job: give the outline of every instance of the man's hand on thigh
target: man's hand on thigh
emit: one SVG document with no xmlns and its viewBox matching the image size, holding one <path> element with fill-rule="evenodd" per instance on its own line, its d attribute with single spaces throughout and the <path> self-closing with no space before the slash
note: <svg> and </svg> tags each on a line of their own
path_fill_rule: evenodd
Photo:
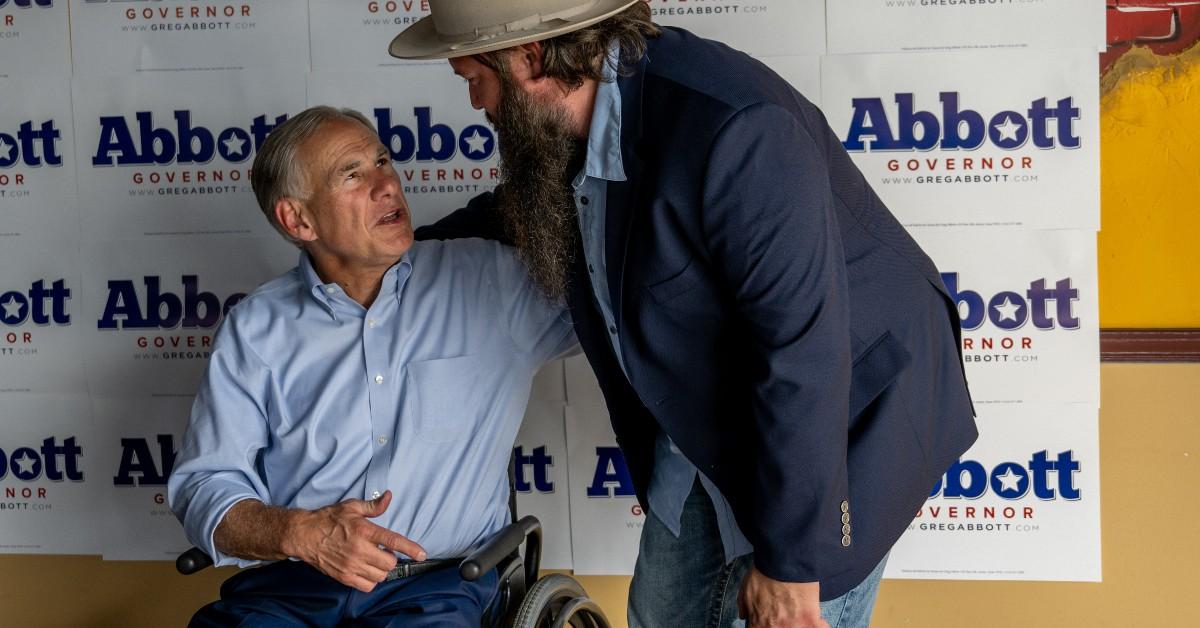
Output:
<svg viewBox="0 0 1200 628">
<path fill-rule="evenodd" d="M 289 555 L 303 560 L 339 582 L 364 592 L 371 592 L 397 564 L 396 551 L 417 560 L 425 560 L 425 551 L 419 545 L 399 534 L 373 523 L 370 519 L 382 515 L 391 503 L 392 491 L 387 491 L 375 500 L 352 499 L 313 511 L 294 511 L 285 534 L 284 551 Z"/>
</svg>

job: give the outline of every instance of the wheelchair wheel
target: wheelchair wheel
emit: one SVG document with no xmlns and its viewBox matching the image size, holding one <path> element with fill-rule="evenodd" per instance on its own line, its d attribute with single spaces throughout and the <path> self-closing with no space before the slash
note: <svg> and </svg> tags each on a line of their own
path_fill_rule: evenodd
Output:
<svg viewBox="0 0 1200 628">
<path fill-rule="evenodd" d="M 580 584 L 569 576 L 558 574 L 551 574 L 537 581 L 528 591 L 512 624 L 513 628 L 555 628 L 565 626 L 576 628 L 608 628 L 609 624 L 601 609 L 588 597 Z"/>
</svg>

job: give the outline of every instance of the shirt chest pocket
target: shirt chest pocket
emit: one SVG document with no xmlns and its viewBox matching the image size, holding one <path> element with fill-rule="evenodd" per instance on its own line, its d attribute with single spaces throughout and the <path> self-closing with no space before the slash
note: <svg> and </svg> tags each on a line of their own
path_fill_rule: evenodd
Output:
<svg viewBox="0 0 1200 628">
<path fill-rule="evenodd" d="M 492 389 L 497 383 L 485 381 L 488 374 L 482 355 L 466 355 L 455 357 L 409 362 L 407 369 L 408 406 L 416 435 L 424 441 L 444 443 L 460 440 L 469 435 L 489 410 L 485 392 Z"/>
</svg>

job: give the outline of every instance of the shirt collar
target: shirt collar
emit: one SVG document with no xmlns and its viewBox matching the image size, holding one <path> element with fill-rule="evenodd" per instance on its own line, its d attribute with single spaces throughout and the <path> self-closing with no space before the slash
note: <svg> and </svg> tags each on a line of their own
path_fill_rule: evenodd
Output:
<svg viewBox="0 0 1200 628">
<path fill-rule="evenodd" d="M 336 283 L 326 283 L 322 281 L 317 273 L 307 252 L 301 250 L 298 265 L 303 285 L 308 286 L 312 295 L 327 311 L 337 321 L 336 309 L 331 297 L 343 291 Z M 388 269 L 383 276 L 380 293 L 376 300 L 390 295 L 399 303 L 401 296 L 403 285 L 412 272 L 412 263 L 410 255 L 411 250 L 403 255 L 399 261 Z"/>
<path fill-rule="evenodd" d="M 616 82 L 616 67 L 619 57 L 619 45 L 615 39 L 609 46 L 606 62 L 602 66 L 602 75 L 597 89 L 588 138 L 587 156 L 583 171 L 586 176 L 611 181 L 625 181 L 626 177 L 621 156 L 621 95 Z"/>
</svg>

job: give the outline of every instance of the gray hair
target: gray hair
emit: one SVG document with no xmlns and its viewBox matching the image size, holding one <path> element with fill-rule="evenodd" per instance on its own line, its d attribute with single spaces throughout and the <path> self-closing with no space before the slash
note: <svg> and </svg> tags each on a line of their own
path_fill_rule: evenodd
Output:
<svg viewBox="0 0 1200 628">
<path fill-rule="evenodd" d="M 353 120 L 369 128 L 373 133 L 377 133 L 374 124 L 363 114 L 353 109 L 316 106 L 305 110 L 280 124 L 271 131 L 258 151 L 252 166 L 250 182 L 258 203 L 269 223 L 290 242 L 300 245 L 278 221 L 274 209 L 279 200 L 289 197 L 305 201 L 311 194 L 305 172 L 300 163 L 297 155 L 299 147 L 319 130 L 326 123 L 338 120 Z"/>
</svg>

